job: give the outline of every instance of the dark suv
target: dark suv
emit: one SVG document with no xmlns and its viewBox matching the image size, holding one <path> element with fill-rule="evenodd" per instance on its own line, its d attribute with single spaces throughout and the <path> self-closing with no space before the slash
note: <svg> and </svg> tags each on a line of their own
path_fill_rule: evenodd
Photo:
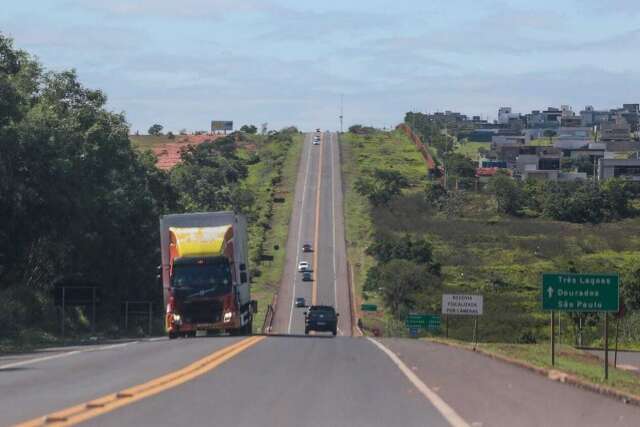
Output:
<svg viewBox="0 0 640 427">
<path fill-rule="evenodd" d="M 305 313 L 305 334 L 309 334 L 309 331 L 318 331 L 331 332 L 335 336 L 337 333 L 337 319 L 339 315 L 332 306 L 315 305 L 310 307 L 308 312 Z"/>
</svg>

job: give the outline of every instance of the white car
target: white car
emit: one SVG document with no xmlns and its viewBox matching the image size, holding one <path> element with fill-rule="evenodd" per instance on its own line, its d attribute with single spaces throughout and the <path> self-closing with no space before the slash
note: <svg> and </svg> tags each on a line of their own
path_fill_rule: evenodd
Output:
<svg viewBox="0 0 640 427">
<path fill-rule="evenodd" d="M 316 139 L 314 139 L 312 144 L 315 145 L 320 145 L 320 140 Z"/>
<path fill-rule="evenodd" d="M 301 272 L 310 271 L 311 267 L 310 268 L 310 263 L 306 261 L 300 261 L 298 265 L 298 271 Z"/>
</svg>

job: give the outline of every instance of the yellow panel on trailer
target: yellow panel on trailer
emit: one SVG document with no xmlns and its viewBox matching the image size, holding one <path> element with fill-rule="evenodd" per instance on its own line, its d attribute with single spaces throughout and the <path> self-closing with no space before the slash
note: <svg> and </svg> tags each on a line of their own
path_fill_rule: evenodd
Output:
<svg viewBox="0 0 640 427">
<path fill-rule="evenodd" d="M 186 228 L 170 227 L 171 243 L 175 244 L 176 252 L 176 257 L 192 257 L 219 256 L 223 255 L 225 243 L 225 237 L 232 225 L 226 225 L 215 227 L 200 227 Z"/>
</svg>

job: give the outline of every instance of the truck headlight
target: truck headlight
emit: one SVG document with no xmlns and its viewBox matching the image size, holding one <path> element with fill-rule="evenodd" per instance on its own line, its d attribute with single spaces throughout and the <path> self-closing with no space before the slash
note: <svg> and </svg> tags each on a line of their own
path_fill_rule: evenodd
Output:
<svg viewBox="0 0 640 427">
<path fill-rule="evenodd" d="M 224 317 L 224 321 L 225 323 L 230 321 L 233 315 L 233 312 L 225 312 Z"/>
<path fill-rule="evenodd" d="M 181 316 L 178 314 L 173 314 L 173 319 L 174 323 L 179 324 L 181 324 Z"/>
</svg>

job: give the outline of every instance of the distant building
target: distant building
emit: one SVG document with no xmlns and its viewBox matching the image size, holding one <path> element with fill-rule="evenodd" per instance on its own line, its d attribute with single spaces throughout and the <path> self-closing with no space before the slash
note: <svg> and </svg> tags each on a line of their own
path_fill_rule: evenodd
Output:
<svg viewBox="0 0 640 427">
<path fill-rule="evenodd" d="M 546 111 L 545 109 L 542 113 L 544 117 L 544 127 L 553 127 L 551 125 L 555 125 L 556 127 L 560 126 L 561 118 L 563 115 L 563 111 L 557 108 L 552 107 L 548 107 Z"/>
<path fill-rule="evenodd" d="M 614 120 L 600 123 L 599 128 L 599 140 L 604 142 L 615 141 L 630 141 L 631 128 L 627 121 L 622 116 L 617 116 Z"/>
<path fill-rule="evenodd" d="M 597 125 L 610 119 L 610 111 L 599 111 L 595 110 L 593 106 L 586 106 L 584 110 L 580 112 L 581 125 L 587 127 L 591 127 Z"/>
<path fill-rule="evenodd" d="M 491 137 L 492 147 L 500 145 L 511 144 L 515 144 L 522 145 L 526 144 L 527 140 L 526 136 L 522 135 L 502 135 L 498 134 Z"/>
<path fill-rule="evenodd" d="M 517 113 L 513 113 L 511 107 L 501 107 L 498 111 L 498 124 L 504 125 L 508 125 L 511 118 L 512 119 L 519 119 L 521 114 Z"/>
<path fill-rule="evenodd" d="M 598 161 L 598 180 L 605 180 L 609 178 L 620 178 L 635 181 L 640 181 L 640 160 L 632 159 L 607 159 L 603 158 Z"/>
</svg>

